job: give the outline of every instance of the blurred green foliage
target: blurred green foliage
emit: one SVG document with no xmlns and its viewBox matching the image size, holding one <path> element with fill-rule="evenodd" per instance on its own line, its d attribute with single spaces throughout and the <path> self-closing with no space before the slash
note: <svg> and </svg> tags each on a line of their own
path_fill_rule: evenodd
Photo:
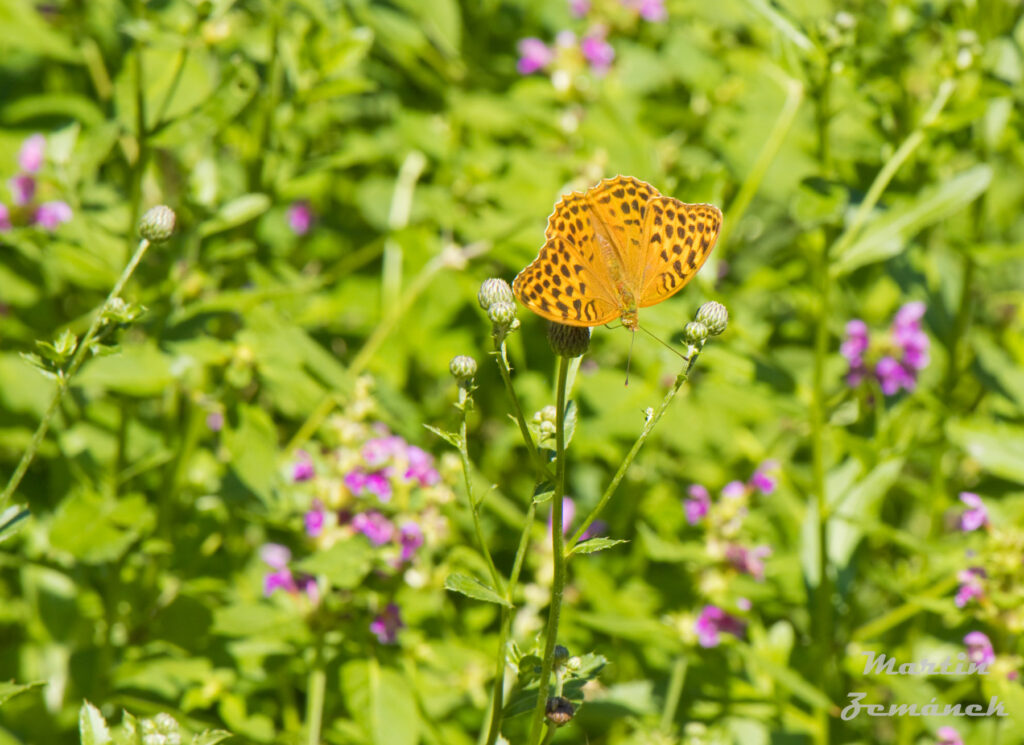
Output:
<svg viewBox="0 0 1024 745">
<path fill-rule="evenodd" d="M 619 547 L 574 558 L 560 641 L 577 654 L 596 652 L 611 661 L 559 743 L 934 743 L 938 726 L 955 725 L 967 742 L 1024 743 L 1022 719 L 837 718 L 849 691 L 867 691 L 870 703 L 981 702 L 996 694 L 1016 714 L 1024 709 L 1020 679 L 1007 676 L 1024 654 L 1018 539 L 1024 523 L 1024 19 L 1011 0 L 829 3 L 822 0 L 667 0 L 668 20 L 645 23 L 609 0 L 577 19 L 561 0 L 0 0 L 0 177 L 14 177 L 23 140 L 38 131 L 48 138 L 39 198 L 67 201 L 74 217 L 53 232 L 22 224 L 0 233 L 0 462 L 12 472 L 46 407 L 53 385 L 21 357 L 66 331 L 82 334 L 134 248 L 141 210 L 163 202 L 178 212 L 178 235 L 148 254 L 124 296 L 147 311 L 120 335 L 116 352 L 85 363 L 16 497 L 33 514 L 0 536 L 0 680 L 0 743 L 74 743 L 83 698 L 111 721 L 169 711 L 192 730 L 229 729 L 243 742 L 302 742 L 311 633 L 297 611 L 261 598 L 258 545 L 302 527 L 287 517 L 289 443 L 313 413 L 352 401 L 359 375 L 372 375 L 376 414 L 391 430 L 440 455 L 446 446 L 422 426 L 452 427 L 450 358 L 467 353 L 479 362 L 469 444 L 483 500 L 484 530 L 499 565 L 509 568 L 533 485 L 475 294 L 485 277 L 511 278 L 535 256 L 556 198 L 622 172 L 683 200 L 721 205 L 727 227 L 708 265 L 683 293 L 640 314 L 653 334 L 674 341 L 704 299 L 721 300 L 731 315 L 602 516 Z M 328 664 L 323 740 L 333 743 L 473 743 L 487 713 L 498 607 L 445 592 L 442 571 L 423 590 L 402 589 L 406 626 L 396 647 L 375 646 L 363 626 L 337 627 L 339 655 Z M 578 409 L 568 486 L 579 512 L 593 505 L 683 362 L 644 335 L 598 328 L 572 393 Z M 719 489 L 771 457 L 782 465 L 778 491 L 750 507 L 744 539 L 773 547 L 762 583 L 724 568 L 683 512 L 688 485 Z M 848 320 L 862 317 L 876 334 L 908 300 L 923 301 L 932 357 L 912 394 L 848 387 L 839 347 Z M 861 650 L 876 650 L 905 661 L 955 655 L 975 628 L 992 637 L 1000 674 L 952 679 L 863 675 Z M 603 20 L 616 57 L 605 76 L 576 61 L 526 77 L 516 73 L 518 40 L 592 31 Z M 527 416 L 553 402 L 553 363 L 542 321 L 523 311 L 508 351 Z M 709 650 L 695 646 L 691 626 L 700 606 L 725 592 L 751 600 L 745 636 Z M 534 645 L 550 560 L 539 523 L 529 556 L 516 643 Z M 957 607 L 952 600 L 970 548 L 1004 572 L 988 603 Z M 450 504 L 454 546 L 442 569 L 484 576 L 466 510 Z M 991 528 L 964 535 L 957 527 L 960 491 L 978 492 L 988 504 Z M 308 233 L 289 227 L 296 203 L 314 215 Z"/>
</svg>

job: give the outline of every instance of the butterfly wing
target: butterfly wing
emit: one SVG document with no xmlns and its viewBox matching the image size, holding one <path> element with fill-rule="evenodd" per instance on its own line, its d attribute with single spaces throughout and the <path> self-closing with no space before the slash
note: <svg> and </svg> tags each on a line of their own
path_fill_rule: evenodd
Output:
<svg viewBox="0 0 1024 745">
<path fill-rule="evenodd" d="M 535 313 L 554 322 L 575 326 L 593 326 L 605 324 L 619 317 L 621 312 L 602 253 L 597 244 L 587 203 L 583 194 L 573 192 L 562 197 L 549 218 L 544 243 L 536 259 L 519 273 L 513 282 L 513 291 L 522 303 Z"/>
<path fill-rule="evenodd" d="M 639 307 L 646 307 L 662 302 L 683 288 L 703 265 L 715 245 L 722 223 L 722 213 L 716 206 L 707 204 L 687 204 L 669 197 L 657 197 L 648 202 L 644 225 L 645 265 L 639 298 Z"/>
<path fill-rule="evenodd" d="M 653 198 L 662 196 L 653 186 L 632 177 L 622 175 L 604 180 L 586 192 L 586 200 L 596 219 L 594 228 L 609 238 L 610 255 L 606 257 L 611 269 L 612 280 L 623 281 L 626 288 L 637 297 L 640 293 L 645 264 L 644 229 L 647 203 Z"/>
</svg>

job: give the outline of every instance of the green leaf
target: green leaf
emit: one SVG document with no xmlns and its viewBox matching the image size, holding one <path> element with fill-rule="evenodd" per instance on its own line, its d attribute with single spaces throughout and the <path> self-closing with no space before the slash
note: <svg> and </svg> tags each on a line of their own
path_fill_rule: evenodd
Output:
<svg viewBox="0 0 1024 745">
<path fill-rule="evenodd" d="M 369 743 L 373 745 L 418 745 L 422 726 L 421 719 L 413 692 L 404 676 L 396 671 L 379 665 L 376 659 L 351 661 L 341 668 L 341 685 L 347 707 L 364 731 Z"/>
<path fill-rule="evenodd" d="M 111 734 L 104 718 L 98 709 L 86 700 L 80 710 L 79 719 L 79 728 L 81 745 L 106 745 L 112 742 Z"/>
<path fill-rule="evenodd" d="M 294 637 L 294 632 L 302 626 L 301 618 L 295 611 L 265 603 L 254 602 L 228 606 L 215 609 L 211 633 L 232 637 L 269 636 L 277 637 L 287 634 Z"/>
<path fill-rule="evenodd" d="M 423 426 L 446 441 L 454 447 L 461 450 L 462 446 L 462 441 L 461 437 L 458 433 L 445 431 L 430 425 L 424 424 Z"/>
<path fill-rule="evenodd" d="M 982 468 L 994 475 L 1019 483 L 1024 484 L 1024 428 L 1009 425 L 997 424 L 987 420 L 976 419 L 972 420 L 951 420 L 946 427 L 947 436 L 970 456 L 981 464 Z"/>
<path fill-rule="evenodd" d="M 297 564 L 297 568 L 304 573 L 325 576 L 334 587 L 342 589 L 352 589 L 359 586 L 372 567 L 374 550 L 363 536 L 358 535 L 334 544 L 330 549 L 316 553 Z"/>
<path fill-rule="evenodd" d="M 235 429 L 224 430 L 223 437 L 224 445 L 231 457 L 231 466 L 240 481 L 265 503 L 271 502 L 272 486 L 278 476 L 277 463 L 278 458 L 276 429 L 268 413 L 258 406 L 239 406 L 239 426 Z"/>
<path fill-rule="evenodd" d="M 114 356 L 98 356 L 88 361 L 73 380 L 73 386 L 85 388 L 93 387 L 108 391 L 139 397 L 151 397 L 162 393 L 175 382 L 171 369 L 171 360 L 156 347 L 154 342 L 123 347 L 121 354 Z"/>
<path fill-rule="evenodd" d="M 613 539 L 605 537 L 594 537 L 576 544 L 569 553 L 569 555 L 578 554 L 589 554 L 604 550 L 629 541 L 622 539 Z"/>
<path fill-rule="evenodd" d="M 532 499 L 534 503 L 541 504 L 550 501 L 554 494 L 554 484 L 548 481 L 545 481 L 535 485 Z"/>
<path fill-rule="evenodd" d="M 18 684 L 12 681 L 10 682 L 0 682 L 0 707 L 14 697 L 31 690 L 45 686 L 47 681 L 37 681 L 25 684 Z"/>
<path fill-rule="evenodd" d="M 839 256 L 835 257 L 833 271 L 839 274 L 847 273 L 864 265 L 889 258 L 901 252 L 913 236 L 927 226 L 940 222 L 956 211 L 963 208 L 986 191 L 991 183 L 994 171 L 987 165 L 977 165 L 938 186 L 928 187 L 907 204 L 894 208 L 878 217 L 868 225 L 863 234 Z"/>
<path fill-rule="evenodd" d="M 747 645 L 741 644 L 735 646 L 745 659 L 748 666 L 759 668 L 773 679 L 779 685 L 811 707 L 819 709 L 828 710 L 833 706 L 828 697 L 800 675 L 789 667 L 775 663 L 758 654 Z"/>
<path fill-rule="evenodd" d="M 250 221 L 263 214 L 273 203 L 268 195 L 260 193 L 251 193 L 239 197 L 222 206 L 215 215 L 199 225 L 198 230 L 200 235 L 204 237 L 236 227 Z"/>
<path fill-rule="evenodd" d="M 829 538 L 828 553 L 831 564 L 842 569 L 848 564 L 864 533 L 865 527 L 879 516 L 882 500 L 898 479 L 904 462 L 901 457 L 882 462 L 843 495 L 835 495 L 838 500 L 838 507 L 833 510 L 828 523 Z"/>
<path fill-rule="evenodd" d="M 494 589 L 475 578 L 459 573 L 454 573 L 445 578 L 445 588 L 478 600 L 498 604 L 507 607 L 513 607 L 510 603 L 499 595 Z"/>
</svg>

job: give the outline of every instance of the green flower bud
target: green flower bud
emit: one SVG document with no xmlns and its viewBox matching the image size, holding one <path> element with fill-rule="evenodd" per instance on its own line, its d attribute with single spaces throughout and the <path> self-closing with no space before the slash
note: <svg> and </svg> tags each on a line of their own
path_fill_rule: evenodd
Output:
<svg viewBox="0 0 1024 745">
<path fill-rule="evenodd" d="M 703 342 L 708 336 L 708 328 L 702 323 L 698 321 L 694 321 L 687 324 L 683 333 L 684 337 L 688 343 L 697 345 Z"/>
<path fill-rule="evenodd" d="M 453 358 L 450 363 L 449 369 L 453 377 L 460 381 L 465 381 L 473 378 L 477 371 L 477 362 L 470 356 L 460 355 Z"/>
<path fill-rule="evenodd" d="M 512 326 L 516 320 L 516 308 L 513 302 L 499 301 L 491 304 L 488 308 L 488 315 L 491 321 L 498 327 L 508 328 Z"/>
<path fill-rule="evenodd" d="M 706 327 L 708 335 L 713 336 L 717 336 L 724 332 L 728 324 L 728 312 L 725 306 L 713 300 L 702 305 L 699 309 L 696 315 L 695 320 L 701 323 Z"/>
<path fill-rule="evenodd" d="M 145 213 L 139 223 L 139 231 L 141 236 L 152 243 L 159 243 L 167 241 L 175 231 L 176 215 L 168 206 L 161 205 L 152 208 Z"/>
<path fill-rule="evenodd" d="M 545 715 L 549 721 L 557 726 L 561 726 L 569 722 L 574 716 L 575 712 L 575 708 L 571 701 L 563 697 L 549 697 L 546 702 Z"/>
<path fill-rule="evenodd" d="M 478 295 L 478 301 L 481 307 L 486 311 L 496 303 L 514 303 L 514 296 L 510 286 L 505 280 L 498 278 L 489 278 L 482 283 Z"/>
<path fill-rule="evenodd" d="M 548 328 L 548 340 L 553 352 L 557 355 L 570 358 L 579 357 L 588 352 L 591 334 L 591 329 L 587 327 L 577 327 L 551 322 Z"/>
<path fill-rule="evenodd" d="M 553 651 L 554 664 L 556 668 L 564 665 L 571 655 L 569 651 L 564 645 L 556 645 Z"/>
</svg>

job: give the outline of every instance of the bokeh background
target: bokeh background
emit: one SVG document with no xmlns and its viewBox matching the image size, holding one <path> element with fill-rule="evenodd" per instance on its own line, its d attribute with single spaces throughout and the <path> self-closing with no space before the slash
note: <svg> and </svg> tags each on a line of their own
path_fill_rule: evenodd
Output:
<svg viewBox="0 0 1024 745">
<path fill-rule="evenodd" d="M 124 295 L 146 310 L 82 367 L 16 497 L 32 514 L 0 538 L 0 680 L 0 743 L 78 743 L 78 709 L 87 698 L 111 721 L 169 711 L 188 729 L 230 729 L 243 743 L 303 742 L 309 669 L 322 663 L 326 676 L 323 741 L 396 745 L 476 743 L 493 678 L 498 608 L 443 590 L 452 570 L 483 576 L 453 449 L 423 427 L 457 428 L 450 358 L 470 354 L 479 364 L 468 443 L 486 537 L 503 572 L 510 568 L 533 483 L 491 348 L 491 326 L 475 297 L 485 277 L 511 278 L 536 255 L 555 200 L 618 173 L 634 176 L 681 200 L 720 205 L 726 226 L 710 261 L 682 294 L 640 313 L 642 325 L 683 353 L 679 333 L 706 299 L 728 306 L 729 330 L 712 340 L 603 515 L 602 534 L 630 542 L 573 561 L 560 642 L 608 660 L 577 718 L 554 738 L 563 743 L 1024 743 L 1021 665 L 1024 593 L 1024 131 L 1021 118 L 1024 30 L 1020 3 L 619 0 L 154 0 L 0 0 L 0 342 L 0 472 L 13 471 L 50 399 L 53 384 L 21 357 L 66 329 L 81 335 L 136 245 L 136 221 L 147 206 L 168 203 L 179 217 L 175 238 L 150 250 Z M 579 417 L 570 451 L 569 490 L 577 516 L 592 507 L 684 362 L 649 336 L 598 327 L 573 388 Z M 508 351 L 526 418 L 553 402 L 554 359 L 542 320 L 521 309 Z M 523 651 L 535 645 L 551 579 L 541 505 L 513 630 Z M 1004 702 L 1011 717 L 838 717 L 853 690 L 880 704 Z M 864 674 L 864 649 L 909 661 L 965 654 L 992 664 L 992 674 L 939 677 Z M 384 459 L 404 465 L 388 484 L 361 481 Z M 318 510 L 335 532 L 331 541 L 308 521 Z M 356 541 L 373 548 L 354 556 L 328 553 Z M 505 727 L 511 743 L 522 741 L 522 716 Z M 291 559 L 260 549 L 286 545 Z"/>
</svg>

